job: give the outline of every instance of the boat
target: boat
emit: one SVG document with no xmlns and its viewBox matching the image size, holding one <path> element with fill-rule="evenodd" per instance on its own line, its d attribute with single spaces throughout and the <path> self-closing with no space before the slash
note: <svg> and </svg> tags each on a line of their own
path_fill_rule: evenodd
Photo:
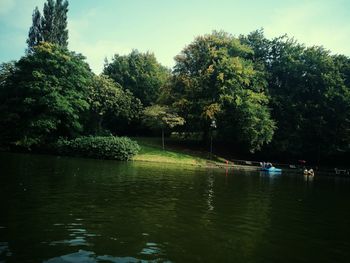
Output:
<svg viewBox="0 0 350 263">
<path fill-rule="evenodd" d="M 272 167 L 263 167 L 262 166 L 261 171 L 271 173 L 281 173 L 282 171 L 282 169 L 271 166 Z"/>
<path fill-rule="evenodd" d="M 266 172 L 269 173 L 281 173 L 282 171 L 282 169 L 274 167 L 271 162 L 265 163 L 266 162 L 261 162 L 260 165 L 261 166 L 260 171 Z"/>
<path fill-rule="evenodd" d="M 282 171 L 282 169 L 274 167 L 272 164 L 273 163 L 269 163 L 261 162 L 260 165 L 261 166 L 260 171 L 268 173 L 281 173 Z"/>
</svg>

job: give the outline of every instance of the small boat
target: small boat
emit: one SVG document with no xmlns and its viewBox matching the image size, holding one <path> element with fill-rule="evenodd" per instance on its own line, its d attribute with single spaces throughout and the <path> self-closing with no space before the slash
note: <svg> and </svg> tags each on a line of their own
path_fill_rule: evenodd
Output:
<svg viewBox="0 0 350 263">
<path fill-rule="evenodd" d="M 265 167 L 263 167 L 262 166 L 261 171 L 271 173 L 281 173 L 282 171 L 282 169 L 278 168 L 271 166 L 273 167 L 267 167 L 269 168 Z"/>
<path fill-rule="evenodd" d="M 282 169 L 274 167 L 271 162 L 265 163 L 266 162 L 261 162 L 260 165 L 261 166 L 260 171 L 266 172 L 269 173 L 281 173 L 282 171 Z"/>
</svg>

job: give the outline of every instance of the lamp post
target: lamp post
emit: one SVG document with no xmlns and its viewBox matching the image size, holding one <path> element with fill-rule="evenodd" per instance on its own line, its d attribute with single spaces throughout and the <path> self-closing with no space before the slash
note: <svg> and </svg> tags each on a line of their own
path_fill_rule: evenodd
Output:
<svg viewBox="0 0 350 263">
<path fill-rule="evenodd" d="M 212 160 L 213 148 L 213 129 L 216 129 L 217 127 L 215 119 L 214 121 L 213 119 L 210 125 L 211 131 L 211 135 L 210 150 L 210 157 Z"/>
</svg>

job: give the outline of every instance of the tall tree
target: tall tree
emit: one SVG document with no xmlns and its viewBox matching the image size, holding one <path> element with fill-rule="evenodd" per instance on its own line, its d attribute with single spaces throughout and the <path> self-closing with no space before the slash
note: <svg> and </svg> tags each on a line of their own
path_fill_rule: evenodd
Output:
<svg viewBox="0 0 350 263">
<path fill-rule="evenodd" d="M 55 40 L 56 30 L 54 23 L 55 21 L 55 17 L 56 13 L 55 4 L 53 0 L 47 0 L 47 1 L 44 5 L 43 11 L 42 26 L 42 33 L 43 41 L 48 42 L 54 43 L 56 44 Z"/>
<path fill-rule="evenodd" d="M 48 0 L 44 5 L 42 17 L 37 7 L 35 9 L 33 13 L 33 22 L 31 27 L 29 31 L 27 42 L 28 46 L 28 51 L 31 52 L 33 47 L 37 45 L 42 41 L 48 42 L 64 47 L 68 46 L 67 14 L 68 10 L 68 1 L 59 0 L 53 1 L 55 0 Z"/>
<path fill-rule="evenodd" d="M 83 127 L 89 106 L 87 95 L 92 78 L 92 74 L 83 56 L 78 55 L 63 48 L 46 42 L 43 42 L 34 47 L 33 52 L 21 58 L 15 65 L 15 69 L 7 79 L 5 88 L 2 90 L 0 105 L 0 137 L 7 138 L 7 143 L 13 143 L 25 147 L 29 147 L 46 143 L 56 139 L 60 136 L 69 137 L 73 137 L 83 132 Z"/>
<path fill-rule="evenodd" d="M 203 132 L 205 138 L 207 138 L 212 121 L 216 119 L 218 126 L 218 132 L 221 138 L 240 143 L 251 151 L 259 150 L 265 144 L 271 141 L 275 126 L 267 106 L 268 99 L 265 93 L 266 82 L 263 73 L 256 69 L 254 63 L 251 59 L 253 52 L 251 48 L 241 44 L 239 40 L 224 32 L 213 32 L 212 34 L 198 37 L 175 58 L 176 62 L 171 90 L 167 92 L 172 98 L 174 105 L 185 118 L 187 122 L 187 130 Z"/>
<path fill-rule="evenodd" d="M 42 24 L 41 26 L 42 21 L 41 14 L 38 8 L 39 7 L 36 7 L 33 12 L 32 19 L 32 25 L 30 28 L 27 41 L 28 47 L 32 47 L 38 45 L 42 40 L 43 42 L 42 28 Z"/>
<path fill-rule="evenodd" d="M 271 97 L 270 104 L 273 116 L 278 126 L 272 145 L 273 149 L 285 154 L 296 157 L 301 156 L 316 160 L 323 156 L 328 156 L 348 151 L 350 143 L 348 132 L 350 128 L 350 91 L 349 86 L 350 66 L 349 59 L 344 56 L 331 56 L 329 51 L 317 46 L 308 48 L 300 44 L 296 40 L 285 35 L 269 40 L 265 38 L 262 30 L 253 32 L 246 36 L 241 36 L 242 41 L 254 49 L 255 60 L 263 63 L 268 73 L 268 91 Z"/>
<path fill-rule="evenodd" d="M 55 12 L 54 23 L 56 35 L 55 37 L 58 45 L 65 47 L 69 46 L 68 45 L 68 35 L 67 22 L 68 2 L 67 0 L 63 1 L 64 0 L 56 0 L 55 8 Z"/>
</svg>

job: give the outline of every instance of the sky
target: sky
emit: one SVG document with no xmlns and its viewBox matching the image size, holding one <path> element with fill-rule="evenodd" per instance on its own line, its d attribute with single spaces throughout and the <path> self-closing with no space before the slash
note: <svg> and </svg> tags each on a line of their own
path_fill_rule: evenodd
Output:
<svg viewBox="0 0 350 263">
<path fill-rule="evenodd" d="M 285 34 L 308 46 L 321 45 L 330 50 L 334 54 L 342 54 L 350 56 L 350 0 L 199 0 L 69 0 L 68 22 L 69 38 L 69 49 L 83 54 L 93 71 L 98 74 L 102 71 L 105 58 L 111 59 L 114 54 L 126 55 L 133 49 L 137 49 L 141 52 L 153 52 L 160 63 L 168 67 L 174 66 L 174 57 L 197 36 L 210 33 L 214 30 L 223 30 L 237 36 L 260 28 L 264 29 L 266 37 L 271 38 Z M 0 63 L 18 59 L 24 55 L 29 28 L 31 24 L 33 10 L 37 5 L 41 11 L 46 0 L 0 0 Z"/>
</svg>

